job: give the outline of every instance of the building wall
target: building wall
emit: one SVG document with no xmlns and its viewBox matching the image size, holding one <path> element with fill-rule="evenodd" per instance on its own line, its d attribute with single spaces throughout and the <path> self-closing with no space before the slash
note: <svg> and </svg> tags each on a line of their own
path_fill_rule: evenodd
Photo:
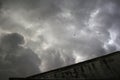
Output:
<svg viewBox="0 0 120 80">
<path fill-rule="evenodd" d="M 80 79 L 98 79 L 103 78 L 101 79 L 110 78 L 108 79 L 115 78 L 119 78 L 120 74 L 120 52 L 117 52 L 107 55 L 97 58 L 83 62 L 76 64 L 66 67 L 54 70 L 39 74 L 34 76 L 28 77 L 29 78 L 44 79 L 62 79 L 64 78 L 77 79 L 75 78 Z"/>
</svg>

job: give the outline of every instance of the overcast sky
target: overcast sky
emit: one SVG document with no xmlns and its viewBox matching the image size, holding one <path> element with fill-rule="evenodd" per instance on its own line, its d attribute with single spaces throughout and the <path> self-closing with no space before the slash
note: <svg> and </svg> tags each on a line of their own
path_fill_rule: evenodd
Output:
<svg viewBox="0 0 120 80">
<path fill-rule="evenodd" d="M 77 63 L 83 61 L 113 52 L 120 50 L 120 14 L 120 0 L 0 0 L 0 80 L 2 80 L 4 76 L 5 77 L 16 76 L 23 76 L 21 77 L 32 75 L 50 70 L 64 66 Z"/>
</svg>

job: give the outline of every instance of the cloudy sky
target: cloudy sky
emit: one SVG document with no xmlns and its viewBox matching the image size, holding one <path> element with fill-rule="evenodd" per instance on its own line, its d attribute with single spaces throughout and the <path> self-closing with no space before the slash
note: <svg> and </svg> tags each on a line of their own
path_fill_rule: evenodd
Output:
<svg viewBox="0 0 120 80">
<path fill-rule="evenodd" d="M 0 0 L 0 78 L 1 80 L 5 77 L 16 76 L 24 77 L 25 76 L 31 75 L 50 70 L 64 66 L 76 63 L 83 61 L 113 52 L 120 50 L 120 21 L 120 1 L 118 0 Z"/>
</svg>

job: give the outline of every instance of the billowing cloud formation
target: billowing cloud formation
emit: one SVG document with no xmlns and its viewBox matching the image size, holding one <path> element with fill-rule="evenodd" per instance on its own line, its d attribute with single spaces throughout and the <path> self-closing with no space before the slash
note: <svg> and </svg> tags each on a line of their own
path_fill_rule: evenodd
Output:
<svg viewBox="0 0 120 80">
<path fill-rule="evenodd" d="M 76 63 L 82 61 L 89 59 L 119 50 L 120 50 L 120 35 L 119 37 L 120 29 L 119 25 L 120 15 L 119 9 L 120 7 L 120 1 L 118 0 L 1 0 L 2 5 L 1 9 L 0 20 L 0 32 L 1 36 L 5 33 L 14 33 L 16 32 L 23 35 L 25 40 L 25 42 L 24 47 L 29 48 L 33 51 L 40 57 L 41 61 L 41 63 L 40 68 L 42 72 L 57 68 L 63 66 Z"/>
<path fill-rule="evenodd" d="M 30 49 L 25 48 L 21 46 L 24 42 L 24 40 L 23 36 L 19 35 L 21 34 L 14 33 L 10 33 L 12 34 L 7 34 L 2 37 L 1 36 L 0 45 L 0 78 L 1 80 L 5 80 L 10 77 L 24 77 L 26 76 L 35 74 L 40 72 L 39 66 L 40 64 L 40 60 L 36 54 Z"/>
</svg>

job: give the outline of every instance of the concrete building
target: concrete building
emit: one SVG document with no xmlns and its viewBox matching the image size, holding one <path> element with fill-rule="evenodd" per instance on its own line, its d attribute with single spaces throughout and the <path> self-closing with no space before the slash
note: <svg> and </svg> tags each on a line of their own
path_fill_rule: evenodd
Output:
<svg viewBox="0 0 120 80">
<path fill-rule="evenodd" d="M 83 79 L 81 80 L 92 79 L 120 79 L 120 52 L 117 52 L 113 53 L 99 57 L 89 60 L 82 62 L 72 65 L 57 69 L 46 72 L 39 74 L 28 77 L 27 78 L 28 80 L 31 79 L 37 79 L 37 80 L 41 79 L 45 79 L 60 80 L 79 80 Z"/>
</svg>

